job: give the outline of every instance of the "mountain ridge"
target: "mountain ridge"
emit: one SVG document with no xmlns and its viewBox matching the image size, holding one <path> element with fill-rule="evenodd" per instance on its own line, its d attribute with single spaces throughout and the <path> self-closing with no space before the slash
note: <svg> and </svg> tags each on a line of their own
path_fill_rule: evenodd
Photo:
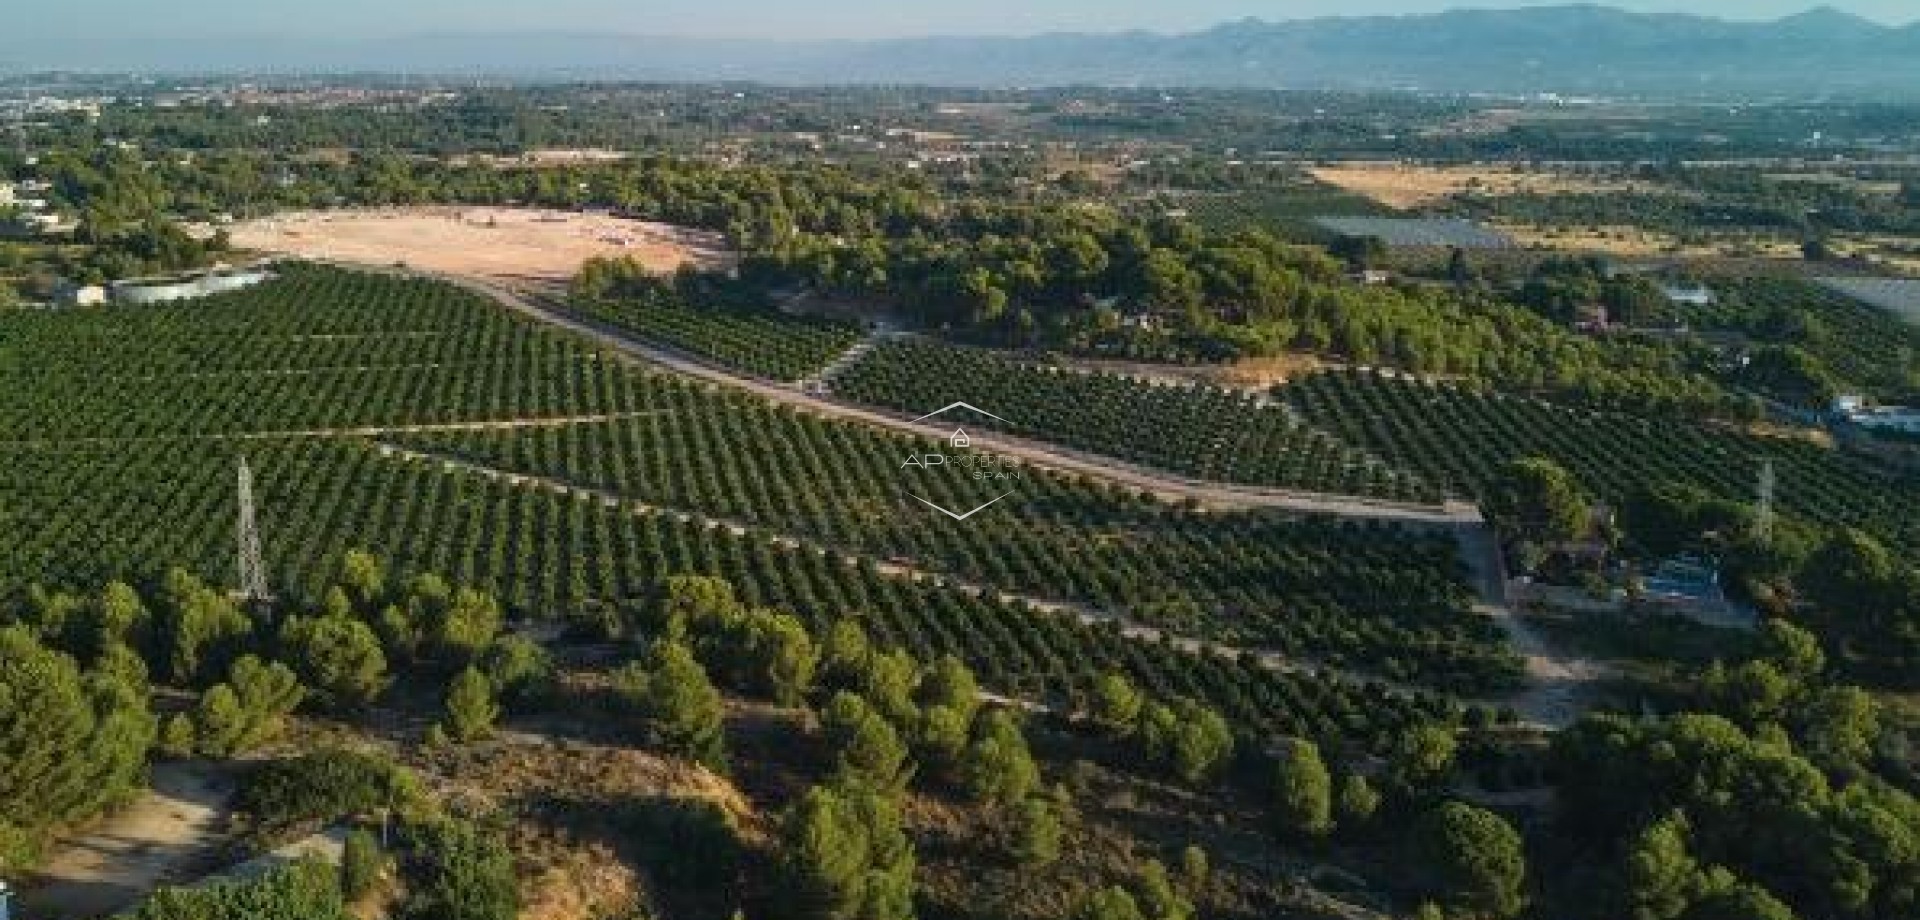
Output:
<svg viewBox="0 0 1920 920">
<path fill-rule="evenodd" d="M 939 36 L 862 40 L 770 40 L 629 35 L 567 30 L 525 33 L 445 32 L 360 40 L 307 39 L 284 36 L 114 40 L 80 37 L 60 47 L 0 48 L 0 55 L 63 69 L 192 72 L 368 72 L 687 81 L 739 80 L 792 84 L 834 84 L 1202 86 L 1319 89 L 1416 89 L 1445 92 L 1683 95 L 1754 93 L 1814 96 L 1850 93 L 1920 97 L 1920 22 L 1887 26 L 1826 6 L 1765 22 L 1726 20 L 1685 13 L 1635 13 L 1595 3 L 1502 10 L 1468 8 L 1428 14 L 1230 21 L 1196 32 L 1061 32 L 1022 37 Z"/>
</svg>

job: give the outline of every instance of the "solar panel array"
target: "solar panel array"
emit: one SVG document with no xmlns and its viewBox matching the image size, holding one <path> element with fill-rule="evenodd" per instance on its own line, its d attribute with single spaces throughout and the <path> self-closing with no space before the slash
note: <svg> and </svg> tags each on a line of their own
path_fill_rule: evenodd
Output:
<svg viewBox="0 0 1920 920">
<path fill-rule="evenodd" d="M 1490 249 L 1512 249 L 1517 244 L 1504 234 L 1469 220 L 1446 218 L 1319 217 L 1314 223 L 1332 232 L 1347 237 L 1378 237 L 1389 247 L 1402 248 L 1429 247 L 1433 248 Z"/>
<path fill-rule="evenodd" d="M 1920 280 L 1865 277 L 1828 277 L 1815 279 L 1820 284 L 1834 291 L 1900 315 L 1916 324 L 1920 324 Z"/>
</svg>

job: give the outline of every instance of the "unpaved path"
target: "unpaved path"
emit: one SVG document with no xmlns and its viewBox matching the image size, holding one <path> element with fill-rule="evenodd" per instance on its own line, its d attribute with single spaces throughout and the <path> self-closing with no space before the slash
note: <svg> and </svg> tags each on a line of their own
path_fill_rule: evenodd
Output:
<svg viewBox="0 0 1920 920">
<path fill-rule="evenodd" d="M 143 437 L 115 437 L 34 439 L 11 441 L 0 441 L 0 445 L 38 447 L 80 445 L 104 445 L 134 443 L 164 443 L 198 441 L 246 441 L 314 438 L 347 438 L 366 439 L 398 434 L 501 431 L 599 424 L 663 414 L 657 410 L 597 414 L 409 424 L 383 425 L 272 431 L 252 431 L 205 434 L 158 435 Z"/>
<path fill-rule="evenodd" d="M 934 585 L 1007 604 L 1020 604 L 1041 613 L 1071 617 L 1084 625 L 1113 627 L 1125 638 L 1175 649 L 1184 652 L 1245 661 L 1276 672 L 1305 675 L 1330 674 L 1355 683 L 1374 682 L 1403 693 L 1436 693 L 1441 691 L 1399 683 L 1376 675 L 1327 666 L 1267 650 L 1246 648 L 1172 633 L 1130 618 L 1124 614 L 1079 602 L 1015 592 L 894 559 L 871 556 L 807 538 L 775 532 L 756 525 L 648 503 L 603 490 L 579 486 L 554 478 L 504 470 L 449 456 L 383 442 L 376 447 L 385 456 L 437 464 L 449 469 L 518 485 L 542 489 L 570 497 L 584 497 L 608 507 L 646 515 L 665 515 L 686 523 L 725 531 L 739 538 L 758 533 L 774 546 L 823 554 L 831 550 L 839 553 L 849 567 L 866 561 L 881 575 Z"/>
<path fill-rule="evenodd" d="M 1526 665 L 1527 689 L 1506 701 L 1526 723 L 1553 729 L 1561 729 L 1573 723 L 1586 708 L 1593 684 L 1607 676 L 1603 664 L 1558 649 L 1512 608 L 1506 591 L 1507 577 L 1497 537 L 1488 526 L 1456 528 L 1456 537 L 1482 602 L 1475 605 L 1475 611 L 1497 621 Z"/>
<path fill-rule="evenodd" d="M 161 885 L 191 881 L 216 857 L 222 841 L 234 783 L 223 765 L 195 761 L 158 763 L 152 768 L 151 787 L 128 807 L 103 819 L 92 831 L 54 846 L 51 859 L 23 887 L 17 916 L 38 920 L 80 920 L 109 915 L 134 903 Z"/>
<path fill-rule="evenodd" d="M 1483 602 L 1474 609 L 1499 623 L 1527 663 L 1530 688 L 1506 702 L 1528 723 L 1547 728 L 1563 728 L 1579 716 L 1589 684 L 1602 675 L 1592 663 L 1560 653 L 1509 608 L 1496 539 L 1473 503 L 1450 501 L 1439 507 L 1222 483 L 1181 477 L 1058 445 L 994 433 L 992 447 L 1041 468 L 1113 482 L 1172 502 L 1193 501 L 1202 506 L 1229 510 L 1259 508 L 1394 522 L 1420 529 L 1441 528 L 1454 533 Z M 951 434 L 948 429 L 837 401 L 802 388 L 747 377 L 692 356 L 638 339 L 626 331 L 573 315 L 547 301 L 474 277 L 441 274 L 432 276 L 473 292 L 529 317 L 583 335 L 631 359 L 729 387 L 747 390 L 770 400 L 832 418 L 855 421 L 940 440 Z M 1313 672 L 1323 670 L 1277 654 L 1245 650 L 1187 638 L 1165 636 L 1160 630 L 1077 605 L 1032 600 L 1041 611 L 1071 613 L 1090 622 L 1119 622 L 1129 638 L 1165 642 L 1177 648 L 1243 657 L 1280 670 Z M 910 578 L 935 578 L 950 586 L 1012 600 L 1019 598 L 995 588 L 970 584 L 898 566 Z"/>
<path fill-rule="evenodd" d="M 1227 509 L 1270 508 L 1309 513 L 1427 525 L 1478 524 L 1482 519 L 1476 507 L 1464 501 L 1428 506 L 1357 497 L 1197 480 L 1137 466 L 1116 459 L 1043 442 L 995 433 L 992 437 L 993 448 L 1042 468 L 1107 480 L 1175 502 L 1191 500 L 1206 506 Z M 919 424 L 897 415 L 832 400 L 797 387 L 746 377 L 685 354 L 644 341 L 611 326 L 575 316 L 552 305 L 479 279 L 442 275 L 436 277 L 488 297 L 525 315 L 588 337 L 621 354 L 689 376 L 748 391 L 767 399 L 829 417 L 851 420 L 944 441 L 953 429 L 935 424 Z"/>
</svg>

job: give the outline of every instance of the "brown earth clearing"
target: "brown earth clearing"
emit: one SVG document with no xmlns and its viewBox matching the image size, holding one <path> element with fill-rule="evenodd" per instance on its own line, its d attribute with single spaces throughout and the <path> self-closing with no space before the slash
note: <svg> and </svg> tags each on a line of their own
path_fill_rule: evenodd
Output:
<svg viewBox="0 0 1920 920">
<path fill-rule="evenodd" d="M 733 260 L 718 234 L 602 214 L 519 208 L 450 207 L 411 207 L 289 213 L 241 223 L 230 229 L 235 247 L 320 260 L 372 264 L 401 264 L 430 272 L 476 276 L 504 284 L 567 282 L 588 258 L 630 256 L 656 271 L 669 272 L 685 264 L 722 268 Z"/>
<path fill-rule="evenodd" d="M 1429 166 L 1394 162 L 1352 162 L 1316 168 L 1310 171 L 1314 178 L 1396 209 L 1418 209 L 1442 203 L 1453 195 L 1471 191 L 1486 195 L 1508 195 L 1526 193 L 1606 193 L 1651 188 L 1648 184 L 1530 169 L 1508 165 Z"/>
</svg>

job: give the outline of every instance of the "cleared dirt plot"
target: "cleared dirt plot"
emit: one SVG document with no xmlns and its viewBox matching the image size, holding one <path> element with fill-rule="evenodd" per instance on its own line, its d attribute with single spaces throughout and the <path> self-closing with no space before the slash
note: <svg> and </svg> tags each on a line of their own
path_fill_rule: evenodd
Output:
<svg viewBox="0 0 1920 920">
<path fill-rule="evenodd" d="M 1316 168 L 1310 171 L 1316 179 L 1361 195 L 1396 209 L 1417 209 L 1440 203 L 1464 191 L 1488 195 L 1507 195 L 1525 193 L 1605 193 L 1632 189 L 1635 183 L 1501 165 L 1432 166 L 1390 162 L 1354 162 Z"/>
<path fill-rule="evenodd" d="M 653 270 L 667 272 L 686 264 L 720 268 L 732 258 L 718 234 L 601 214 L 510 208 L 419 207 L 289 213 L 243 223 L 231 230 L 236 247 L 316 259 L 367 264 L 402 264 L 429 272 L 477 276 L 504 283 L 565 283 L 589 257 L 627 256 L 638 259 Z"/>
<path fill-rule="evenodd" d="M 1831 277 L 1815 279 L 1825 287 L 1901 316 L 1916 325 L 1920 325 L 1920 280 L 1908 279 Z"/>
</svg>

